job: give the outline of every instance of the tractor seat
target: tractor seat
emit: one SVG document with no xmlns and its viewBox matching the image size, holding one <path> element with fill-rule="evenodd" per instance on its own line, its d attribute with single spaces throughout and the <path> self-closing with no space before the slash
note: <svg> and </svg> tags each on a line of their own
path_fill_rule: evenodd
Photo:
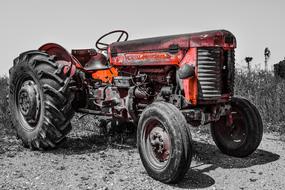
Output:
<svg viewBox="0 0 285 190">
<path fill-rule="evenodd" d="M 97 55 L 92 56 L 88 62 L 84 65 L 84 70 L 88 71 L 92 71 L 105 70 L 110 68 L 108 64 L 107 58 L 102 54 L 100 53 L 95 54 Z"/>
<path fill-rule="evenodd" d="M 109 69 L 108 62 L 105 56 L 100 53 L 99 53 L 94 49 L 73 49 L 71 52 L 71 53 L 80 63 L 84 68 L 87 71 L 93 71 Z"/>
<path fill-rule="evenodd" d="M 80 63 L 80 64 L 84 67 L 85 64 L 90 60 L 92 56 L 97 55 L 97 51 L 94 49 L 73 49 L 71 52 L 72 56 L 74 56 Z"/>
</svg>

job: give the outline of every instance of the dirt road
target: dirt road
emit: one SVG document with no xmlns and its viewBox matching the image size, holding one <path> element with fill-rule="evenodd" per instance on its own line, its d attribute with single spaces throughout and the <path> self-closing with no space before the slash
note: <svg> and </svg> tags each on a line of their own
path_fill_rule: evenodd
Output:
<svg viewBox="0 0 285 190">
<path fill-rule="evenodd" d="M 92 135 L 88 132 L 78 130 L 71 133 L 63 144 L 58 149 L 45 152 L 33 151 L 23 148 L 15 138 L 2 136 L 0 140 L 0 189 L 117 189 L 208 189 L 284 189 L 285 185 L 285 143 L 279 140 L 279 137 L 272 134 L 265 134 L 262 142 L 258 150 L 248 158 L 240 159 L 227 156 L 222 154 L 213 144 L 211 138 L 206 135 L 193 134 L 195 153 L 191 166 L 184 180 L 175 185 L 166 185 L 154 180 L 147 175 L 141 163 L 137 150 L 134 146 L 120 145 L 116 144 L 108 145 L 105 138 L 101 136 Z"/>
</svg>

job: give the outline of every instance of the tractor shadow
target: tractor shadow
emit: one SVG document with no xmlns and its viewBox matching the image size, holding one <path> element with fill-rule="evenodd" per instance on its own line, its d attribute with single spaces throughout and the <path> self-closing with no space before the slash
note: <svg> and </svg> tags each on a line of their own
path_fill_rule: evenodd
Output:
<svg viewBox="0 0 285 190">
<path fill-rule="evenodd" d="M 205 174 L 218 168 L 228 169 L 235 168 L 246 168 L 257 165 L 261 165 L 276 161 L 281 157 L 279 155 L 271 152 L 259 149 L 249 156 L 244 158 L 237 158 L 225 155 L 226 154 L 221 153 L 215 145 L 210 144 L 202 142 L 194 141 L 193 144 L 194 150 L 194 154 L 193 159 L 197 164 L 191 166 L 188 172 L 183 180 L 177 184 L 178 187 L 188 189 L 193 189 L 206 188 L 211 186 L 215 184 L 215 180 L 207 174 Z"/>
<path fill-rule="evenodd" d="M 75 136 L 69 137 L 71 136 L 66 137 L 58 146 L 56 149 L 53 149 L 49 151 L 50 153 L 59 154 L 71 155 L 98 152 L 107 149 L 108 147 L 107 139 L 103 136 L 95 134 L 91 134 L 89 135 Z"/>
<path fill-rule="evenodd" d="M 136 142 L 135 135 L 132 136 L 121 133 L 109 135 L 103 134 L 99 134 L 95 132 L 86 132 L 88 133 L 84 133 L 76 134 L 77 135 L 72 134 L 68 136 L 60 143 L 56 149 L 51 149 L 53 150 L 48 151 L 49 153 L 70 155 L 79 154 L 93 153 L 108 149 L 108 148 L 127 149 L 132 149 L 136 148 Z"/>
<path fill-rule="evenodd" d="M 101 126 L 102 124 L 98 118 L 91 115 L 87 115 L 81 118 L 80 115 L 75 115 L 75 117 L 72 121 L 73 129 L 69 135 L 57 146 L 57 148 L 49 151 L 50 153 L 71 155 L 76 154 L 81 154 L 98 152 L 104 150 L 108 148 L 129 149 L 135 148 L 136 143 L 135 134 L 136 131 L 129 132 L 125 126 L 118 126 L 118 128 L 113 129 L 107 129 L 105 125 Z"/>
<path fill-rule="evenodd" d="M 214 166 L 214 167 L 218 167 L 226 169 L 235 168 L 246 168 L 257 165 L 261 165 L 276 161 L 281 157 L 277 154 L 267 151 L 259 149 L 250 155 L 244 158 L 239 158 L 228 156 L 220 152 L 216 146 L 208 143 L 194 141 L 195 156 L 194 159 L 203 163 L 204 164 L 210 164 Z M 210 172 L 211 169 L 206 170 Z"/>
</svg>

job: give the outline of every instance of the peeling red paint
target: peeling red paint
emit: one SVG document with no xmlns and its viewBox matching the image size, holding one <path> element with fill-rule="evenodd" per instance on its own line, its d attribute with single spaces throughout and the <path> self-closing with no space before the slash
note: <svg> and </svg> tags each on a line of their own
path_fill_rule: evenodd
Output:
<svg viewBox="0 0 285 190">
<path fill-rule="evenodd" d="M 52 43 L 47 43 L 40 47 L 39 50 L 48 53 L 50 55 L 54 55 L 60 60 L 65 60 L 65 61 L 75 65 L 77 69 L 78 68 L 83 68 L 79 61 L 73 56 L 64 48 L 58 44 Z"/>
<path fill-rule="evenodd" d="M 192 105 L 196 105 L 197 104 L 198 94 L 198 82 L 197 84 L 198 79 L 197 76 L 198 68 L 196 62 L 197 64 L 196 58 L 197 60 L 197 48 L 190 48 L 181 62 L 180 65 L 181 66 L 185 64 L 194 65 L 195 67 L 195 76 L 191 78 L 183 80 L 183 85 L 185 97 Z"/>
<path fill-rule="evenodd" d="M 71 69 L 73 75 L 76 69 L 77 68 L 87 73 L 91 74 L 93 78 L 103 80 L 105 82 L 111 82 L 113 76 L 117 76 L 123 66 L 151 66 L 152 72 L 159 71 L 160 70 L 159 66 L 179 67 L 185 64 L 193 64 L 195 67 L 195 76 L 189 79 L 183 79 L 183 86 L 185 97 L 192 105 L 197 105 L 198 101 L 198 79 L 197 72 L 198 74 L 197 59 L 197 48 L 204 47 L 219 47 L 225 50 L 234 49 L 236 46 L 236 40 L 234 36 L 231 32 L 224 30 L 205 31 L 204 32 L 184 34 L 143 39 L 120 42 L 114 42 L 108 47 L 107 52 L 110 64 L 113 68 L 113 73 L 111 69 L 102 71 L 88 71 L 84 70 L 84 66 L 93 55 L 92 53 L 99 54 L 93 49 L 88 49 L 74 50 L 80 52 L 75 54 L 67 52 L 64 48 L 57 44 L 50 43 L 46 44 L 39 48 L 39 50 L 46 52 L 51 55 L 56 55 L 61 60 L 65 61 L 68 67 L 64 67 L 64 72 L 66 73 Z M 225 94 L 221 96 L 221 100 L 227 100 L 231 95 Z"/>
<path fill-rule="evenodd" d="M 197 33 L 193 33 L 167 36 L 151 38 L 144 39 L 134 40 L 123 42 L 115 42 L 110 45 L 109 51 L 119 53 L 133 52 L 154 51 L 167 51 L 171 45 L 177 45 L 181 49 L 187 49 L 195 47 L 215 47 L 232 48 L 236 48 L 236 40 L 234 36 L 231 32 L 224 30 L 216 30 L 212 31 L 209 31 Z"/>
<path fill-rule="evenodd" d="M 130 65 L 136 66 L 139 65 L 151 66 L 152 65 L 179 65 L 179 63 L 183 57 L 184 56 L 183 51 L 180 51 L 176 54 L 171 54 L 167 52 L 145 52 L 127 53 L 123 53 L 119 54 L 115 57 L 110 58 L 110 63 L 115 66 Z"/>
</svg>

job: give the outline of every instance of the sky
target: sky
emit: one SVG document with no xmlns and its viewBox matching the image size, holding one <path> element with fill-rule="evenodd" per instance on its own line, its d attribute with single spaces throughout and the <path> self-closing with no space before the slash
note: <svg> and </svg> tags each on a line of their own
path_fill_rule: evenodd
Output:
<svg viewBox="0 0 285 190">
<path fill-rule="evenodd" d="M 122 29 L 128 31 L 130 39 L 134 39 L 184 33 L 198 32 L 206 30 L 223 29 L 231 31 L 237 37 L 236 63 L 238 68 L 242 68 L 247 67 L 244 59 L 247 55 L 253 57 L 252 68 L 264 68 L 264 48 L 268 46 L 271 51 L 271 57 L 269 61 L 269 67 L 285 58 L 285 26 L 284 22 L 285 16 L 285 5 L 284 0 L 206 0 L 177 0 L 173 1 L 163 0 L 145 0 L 141 1 L 131 0 L 108 0 L 104 1 L 88 0 L 51 0 L 47 1 L 39 0 L 28 0 L 24 1 L 10 0 L 0 0 L 0 55 L 1 59 L 0 66 L 0 75 L 7 74 L 14 58 L 18 56 L 21 52 L 38 48 L 45 43 L 50 42 L 55 42 L 60 44 L 68 50 L 79 48 L 93 48 L 96 41 L 103 34 L 116 29 Z"/>
</svg>

